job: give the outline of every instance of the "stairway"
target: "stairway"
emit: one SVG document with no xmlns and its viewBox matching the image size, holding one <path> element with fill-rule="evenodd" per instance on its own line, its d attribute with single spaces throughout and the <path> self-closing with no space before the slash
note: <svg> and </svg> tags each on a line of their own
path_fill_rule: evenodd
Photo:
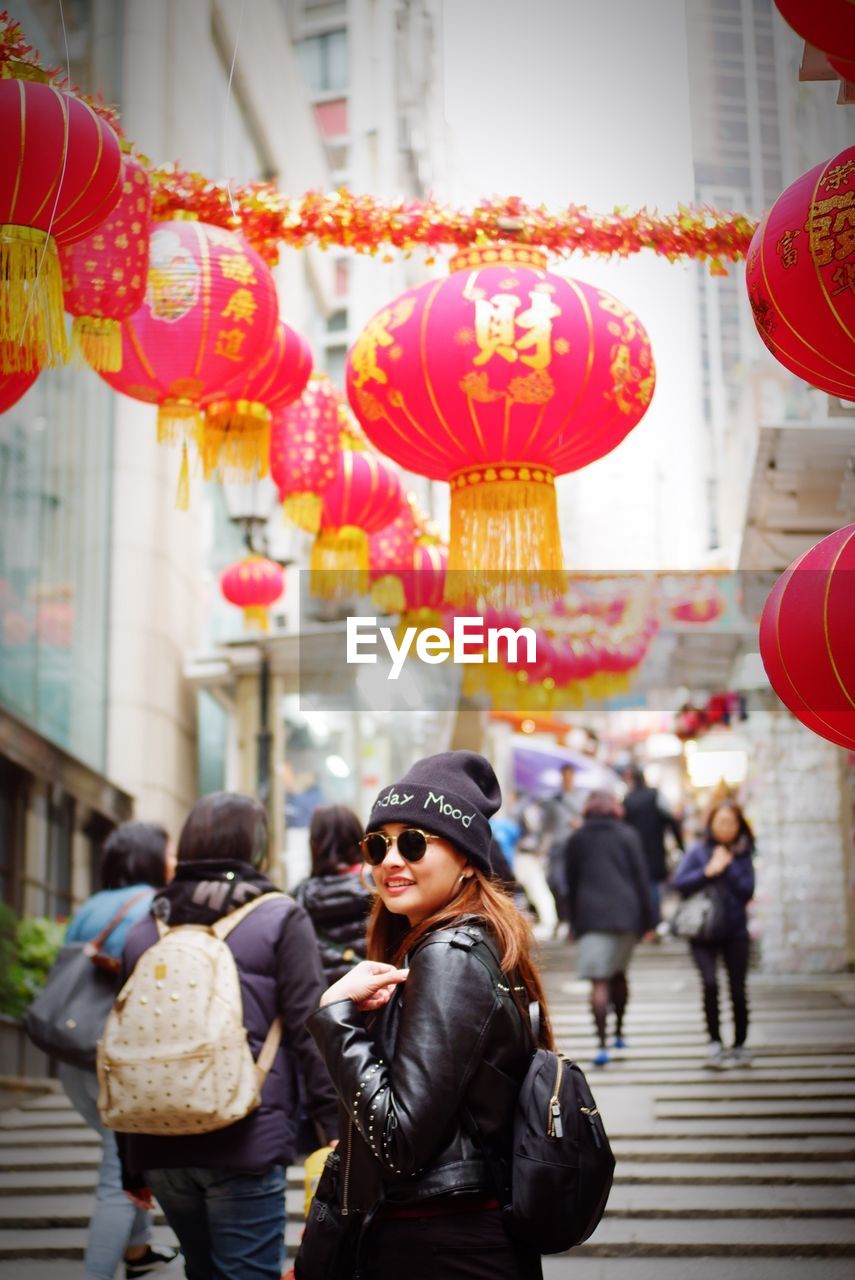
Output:
<svg viewBox="0 0 855 1280">
<path fill-rule="evenodd" d="M 631 994 L 625 1033 L 630 1046 L 602 1070 L 587 1069 L 595 1047 L 587 1004 L 588 984 L 575 981 L 572 948 L 550 943 L 544 949 L 546 981 L 559 1046 L 586 1067 L 617 1158 L 615 1185 L 605 1218 L 591 1240 L 571 1254 L 543 1260 L 547 1280 L 852 1280 L 855 1255 L 855 979 L 848 975 L 809 978 L 750 975 L 752 1068 L 713 1074 L 702 1067 L 705 1042 L 696 976 L 680 943 L 639 947 L 630 976 Z M 58 1280 L 74 1274 L 83 1251 L 99 1148 L 60 1092 L 17 1098 L 0 1113 L 0 1280 Z M 298 1240 L 303 1199 L 301 1169 L 288 1171 L 289 1246 Z M 169 1241 L 170 1231 L 161 1222 L 155 1235 Z M 180 1263 L 164 1275 L 181 1276 Z"/>
</svg>

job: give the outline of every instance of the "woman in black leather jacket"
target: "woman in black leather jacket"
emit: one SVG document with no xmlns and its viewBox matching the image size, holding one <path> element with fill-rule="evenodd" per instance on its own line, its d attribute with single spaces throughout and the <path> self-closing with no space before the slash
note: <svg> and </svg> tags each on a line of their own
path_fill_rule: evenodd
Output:
<svg viewBox="0 0 855 1280">
<path fill-rule="evenodd" d="M 329 1068 L 341 1105 L 342 1196 L 348 1207 L 374 1211 L 364 1248 L 365 1280 L 464 1280 L 540 1280 L 539 1256 L 509 1239 L 502 1218 L 516 1097 L 535 1044 L 525 1010 L 532 999 L 541 1003 L 541 1043 L 551 1046 L 551 1033 L 540 981 L 532 961 L 530 927 L 491 875 L 489 819 L 502 800 L 494 771 L 484 756 L 459 750 L 420 760 L 399 783 L 385 789 L 374 804 L 362 844 L 377 890 L 368 929 L 368 960 L 330 987 L 307 1024 Z M 496 982 L 496 960 L 506 978 Z"/>
<path fill-rule="evenodd" d="M 309 914 L 318 942 L 324 973 L 328 983 L 335 982 L 366 956 L 366 926 L 370 905 L 370 893 L 360 877 L 362 826 L 356 814 L 345 806 L 331 805 L 317 808 L 312 815 L 309 832 L 311 859 L 311 875 L 295 887 L 294 896 Z"/>
</svg>

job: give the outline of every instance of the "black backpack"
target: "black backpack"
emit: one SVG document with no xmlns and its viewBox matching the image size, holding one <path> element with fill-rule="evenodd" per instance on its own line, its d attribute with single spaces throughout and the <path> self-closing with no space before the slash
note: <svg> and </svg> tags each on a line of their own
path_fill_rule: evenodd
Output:
<svg viewBox="0 0 855 1280">
<path fill-rule="evenodd" d="M 494 1159 L 490 1158 L 493 1180 L 499 1190 L 509 1231 L 515 1240 L 544 1254 L 561 1253 L 588 1240 L 600 1222 L 611 1190 L 615 1164 L 602 1119 L 582 1069 L 561 1054 L 536 1046 L 539 1029 L 539 1005 L 531 1004 L 529 1024 L 535 1048 L 517 1098 L 514 1115 L 509 1204 L 507 1182 Z M 479 932 L 482 945 L 473 947 L 497 983 L 506 981 L 491 947 Z M 472 1118 L 467 1117 L 476 1138 L 489 1157 Z"/>
</svg>

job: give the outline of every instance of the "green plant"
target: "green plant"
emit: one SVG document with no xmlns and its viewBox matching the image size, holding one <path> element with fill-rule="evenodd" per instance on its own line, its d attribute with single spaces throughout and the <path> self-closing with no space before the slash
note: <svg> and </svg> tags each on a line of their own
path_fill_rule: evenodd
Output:
<svg viewBox="0 0 855 1280">
<path fill-rule="evenodd" d="M 66 924 L 43 917 L 26 916 L 18 920 L 8 906 L 0 905 L 0 1014 L 16 1018 L 21 1018 L 44 982 L 64 938 Z"/>
</svg>

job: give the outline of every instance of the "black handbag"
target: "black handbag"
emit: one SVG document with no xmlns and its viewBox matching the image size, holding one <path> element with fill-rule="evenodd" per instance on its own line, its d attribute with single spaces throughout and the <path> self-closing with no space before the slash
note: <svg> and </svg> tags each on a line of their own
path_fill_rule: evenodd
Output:
<svg viewBox="0 0 855 1280">
<path fill-rule="evenodd" d="M 344 1200 L 344 1172 L 339 1151 L 335 1150 L 328 1157 L 309 1210 L 300 1246 L 294 1262 L 294 1275 L 297 1280 L 351 1280 L 356 1270 L 361 1232 L 365 1219 L 365 1214 L 348 1208 Z M 348 1132 L 346 1151 L 349 1157 L 353 1132 Z"/>
<path fill-rule="evenodd" d="M 97 1046 L 120 985 L 120 961 L 102 952 L 104 943 L 130 909 L 147 891 L 132 896 L 96 938 L 86 943 L 67 943 L 62 946 L 41 990 L 27 1011 L 24 1020 L 25 1031 L 37 1047 L 60 1062 L 95 1071 Z"/>
</svg>

